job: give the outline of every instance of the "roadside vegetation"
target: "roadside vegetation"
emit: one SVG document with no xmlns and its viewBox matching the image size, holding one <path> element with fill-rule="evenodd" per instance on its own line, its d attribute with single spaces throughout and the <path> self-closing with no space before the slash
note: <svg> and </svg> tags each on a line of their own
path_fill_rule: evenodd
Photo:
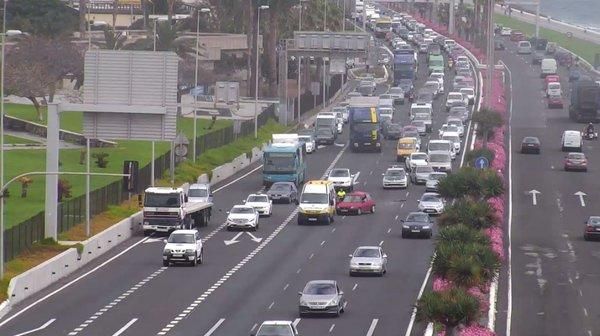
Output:
<svg viewBox="0 0 600 336">
<path fill-rule="evenodd" d="M 552 42 L 555 42 L 562 47 L 571 51 L 587 61 L 593 65 L 595 60 L 595 55 L 600 52 L 600 45 L 595 44 L 573 37 L 569 38 L 565 34 L 552 30 L 546 28 L 540 27 L 539 30 L 541 38 L 545 38 Z M 500 25 L 505 26 L 522 31 L 526 35 L 531 36 L 535 35 L 535 25 L 520 21 L 501 14 L 495 14 L 495 22 Z"/>
</svg>

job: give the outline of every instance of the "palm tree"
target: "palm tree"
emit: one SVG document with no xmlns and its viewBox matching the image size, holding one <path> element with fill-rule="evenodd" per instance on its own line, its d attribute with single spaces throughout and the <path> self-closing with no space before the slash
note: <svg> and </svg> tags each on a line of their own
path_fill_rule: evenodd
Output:
<svg viewBox="0 0 600 336">
<path fill-rule="evenodd" d="M 432 271 L 435 275 L 449 280 L 457 286 L 465 288 L 470 288 L 474 286 L 480 286 L 492 280 L 500 266 L 500 261 L 496 253 L 494 253 L 489 244 L 484 244 L 477 242 L 451 241 L 438 241 L 436 245 L 436 254 L 432 264 Z"/>
<path fill-rule="evenodd" d="M 463 289 L 454 288 L 447 291 L 439 292 L 425 292 L 416 304 L 417 312 L 417 319 L 420 321 L 437 322 L 445 326 L 447 335 L 451 336 L 455 335 L 455 330 L 458 325 L 463 324 L 469 324 L 477 319 L 480 313 L 479 311 L 480 305 L 478 300 Z"/>
<path fill-rule="evenodd" d="M 443 214 L 438 219 L 437 224 L 442 227 L 463 224 L 476 229 L 482 229 L 489 228 L 497 224 L 497 220 L 491 207 L 487 202 L 476 201 L 465 199 L 460 199 L 445 210 Z"/>
<path fill-rule="evenodd" d="M 482 131 L 483 144 L 483 148 L 487 148 L 487 143 L 492 131 L 497 127 L 501 126 L 504 122 L 502 116 L 499 112 L 489 109 L 484 108 L 479 111 L 473 114 L 472 120 L 478 124 L 478 129 Z"/>
<path fill-rule="evenodd" d="M 448 243 L 457 243 L 461 244 L 474 243 L 485 245 L 489 245 L 490 239 L 484 234 L 480 231 L 468 226 L 461 224 L 457 224 L 452 226 L 447 226 L 440 229 L 437 237 L 437 241 L 439 244 Z"/>
<path fill-rule="evenodd" d="M 103 48 L 111 50 L 118 50 L 123 49 L 124 45 L 128 38 L 121 32 L 116 32 L 112 27 L 106 27 L 104 30 L 104 41 Z"/>
<path fill-rule="evenodd" d="M 457 172 L 448 176 L 440 181 L 438 185 L 438 191 L 443 197 L 451 199 L 457 199 L 467 197 L 479 198 L 481 196 L 480 171 L 472 167 L 463 167 Z"/>
</svg>

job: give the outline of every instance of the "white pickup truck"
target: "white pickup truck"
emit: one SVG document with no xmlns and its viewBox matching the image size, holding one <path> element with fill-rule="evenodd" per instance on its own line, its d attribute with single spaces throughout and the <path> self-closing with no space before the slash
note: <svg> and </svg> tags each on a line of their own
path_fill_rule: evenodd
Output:
<svg viewBox="0 0 600 336">
<path fill-rule="evenodd" d="M 144 193 L 143 214 L 142 227 L 146 236 L 154 232 L 170 232 L 179 229 L 190 229 L 194 227 L 207 226 L 210 220 L 212 204 L 211 202 L 188 202 L 188 196 L 183 188 L 157 187 L 151 187 L 146 189 Z"/>
</svg>

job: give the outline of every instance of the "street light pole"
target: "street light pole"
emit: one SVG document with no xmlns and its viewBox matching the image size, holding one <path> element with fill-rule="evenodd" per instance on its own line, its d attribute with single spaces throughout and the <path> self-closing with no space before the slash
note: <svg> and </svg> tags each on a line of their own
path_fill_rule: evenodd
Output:
<svg viewBox="0 0 600 336">
<path fill-rule="evenodd" d="M 327 28 L 327 4 L 328 0 L 325 0 L 324 3 L 325 7 L 324 12 L 324 22 L 323 31 L 326 31 L 327 30 L 326 26 Z"/>
<path fill-rule="evenodd" d="M 496 2 L 490 0 L 488 3 L 488 29 L 487 60 L 488 65 L 486 82 L 487 90 L 487 107 L 491 107 L 492 103 L 493 95 L 493 86 L 494 64 L 495 64 L 494 59 L 494 3 Z"/>
<path fill-rule="evenodd" d="M 5 89 L 4 85 L 5 83 L 4 79 L 5 71 L 5 50 L 6 28 L 6 11 L 8 0 L 4 0 L 3 13 L 2 36 L 1 56 L 0 91 L 0 186 L 4 186 L 4 116 L 5 112 L 4 107 L 4 95 Z M 4 275 L 4 199 L 5 192 L 3 188 L 0 192 L 0 281 Z"/>
<path fill-rule="evenodd" d="M 157 29 L 156 29 L 158 18 L 155 18 L 153 28 L 153 51 L 156 51 L 156 35 Z"/>
<path fill-rule="evenodd" d="M 199 41 L 200 19 L 200 13 L 206 13 L 210 12 L 210 8 L 202 8 L 197 10 L 196 42 L 195 49 L 195 75 L 194 88 L 198 88 L 199 57 Z M 196 162 L 197 148 L 197 97 L 198 96 L 194 95 L 193 122 L 194 122 L 193 133 L 193 162 Z"/>
<path fill-rule="evenodd" d="M 259 47 L 258 42 L 260 34 L 260 16 L 261 10 L 270 8 L 268 5 L 258 6 L 257 13 L 257 24 L 256 47 L 256 51 L 255 74 L 255 103 L 254 110 L 255 108 L 254 115 L 254 137 L 257 138 L 258 136 L 258 124 L 257 120 L 258 116 L 258 95 L 259 73 Z"/>
</svg>

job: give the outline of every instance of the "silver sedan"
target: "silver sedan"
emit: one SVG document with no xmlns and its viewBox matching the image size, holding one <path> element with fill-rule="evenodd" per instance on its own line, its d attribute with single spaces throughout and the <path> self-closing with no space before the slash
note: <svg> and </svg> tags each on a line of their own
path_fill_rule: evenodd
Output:
<svg viewBox="0 0 600 336">
<path fill-rule="evenodd" d="M 349 257 L 351 258 L 349 266 L 349 274 L 352 276 L 359 273 L 374 274 L 381 276 L 387 272 L 387 256 L 379 246 L 359 246 Z"/>
</svg>

